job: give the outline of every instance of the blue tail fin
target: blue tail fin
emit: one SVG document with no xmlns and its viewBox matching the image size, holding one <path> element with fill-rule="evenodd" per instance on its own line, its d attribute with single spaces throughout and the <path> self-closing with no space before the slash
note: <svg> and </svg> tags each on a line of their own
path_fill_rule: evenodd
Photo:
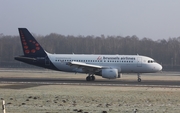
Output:
<svg viewBox="0 0 180 113">
<path fill-rule="evenodd" d="M 26 28 L 17 28 L 19 29 L 19 33 L 21 40 L 23 50 L 25 58 L 26 57 L 44 57 L 48 55 L 46 53 L 41 46 L 31 34 Z"/>
</svg>

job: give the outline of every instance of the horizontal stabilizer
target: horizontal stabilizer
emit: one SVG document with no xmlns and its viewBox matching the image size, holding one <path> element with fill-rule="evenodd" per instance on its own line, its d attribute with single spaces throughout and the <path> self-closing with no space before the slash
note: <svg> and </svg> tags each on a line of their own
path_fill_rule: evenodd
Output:
<svg viewBox="0 0 180 113">
<path fill-rule="evenodd" d="M 26 61 L 24 60 L 28 61 L 28 60 L 32 61 L 36 61 L 36 59 L 35 58 L 25 57 L 15 57 L 15 60 L 24 61 L 22 60 Z"/>
</svg>

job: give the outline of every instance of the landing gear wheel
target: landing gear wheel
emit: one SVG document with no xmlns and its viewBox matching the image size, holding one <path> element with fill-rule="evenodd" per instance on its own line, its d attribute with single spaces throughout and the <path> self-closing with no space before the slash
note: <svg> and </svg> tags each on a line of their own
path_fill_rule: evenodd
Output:
<svg viewBox="0 0 180 113">
<path fill-rule="evenodd" d="M 86 78 L 86 81 L 94 81 L 95 80 L 95 76 L 93 74 L 89 74 Z"/>
<path fill-rule="evenodd" d="M 138 82 L 141 82 L 141 78 L 138 78 Z"/>
<path fill-rule="evenodd" d="M 95 76 L 92 75 L 91 78 L 92 82 L 93 81 L 95 80 Z"/>
<path fill-rule="evenodd" d="M 87 76 L 86 79 L 86 81 L 91 81 L 91 76 Z"/>
</svg>

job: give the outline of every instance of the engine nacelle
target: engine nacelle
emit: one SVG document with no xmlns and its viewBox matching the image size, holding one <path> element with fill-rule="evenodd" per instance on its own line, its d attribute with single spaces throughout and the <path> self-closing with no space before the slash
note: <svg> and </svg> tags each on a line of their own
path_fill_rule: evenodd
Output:
<svg viewBox="0 0 180 113">
<path fill-rule="evenodd" d="M 116 69 L 102 69 L 101 74 L 103 78 L 114 79 L 118 77 L 118 70 Z"/>
</svg>

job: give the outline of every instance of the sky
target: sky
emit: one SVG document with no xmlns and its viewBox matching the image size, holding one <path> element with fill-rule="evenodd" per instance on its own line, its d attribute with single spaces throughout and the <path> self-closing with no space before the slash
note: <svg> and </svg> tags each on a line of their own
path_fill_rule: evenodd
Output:
<svg viewBox="0 0 180 113">
<path fill-rule="evenodd" d="M 5 35 L 18 35 L 18 28 L 20 27 L 27 28 L 31 32 L 38 35 L 47 35 L 51 33 L 55 33 L 65 35 L 72 35 L 77 36 L 81 35 L 85 36 L 90 35 L 99 36 L 103 35 L 108 36 L 123 36 L 123 37 L 135 35 L 141 39 L 145 37 L 154 40 L 162 39 L 166 39 L 180 36 L 180 0 L 0 0 L 0 34 L 2 33 Z"/>
</svg>

